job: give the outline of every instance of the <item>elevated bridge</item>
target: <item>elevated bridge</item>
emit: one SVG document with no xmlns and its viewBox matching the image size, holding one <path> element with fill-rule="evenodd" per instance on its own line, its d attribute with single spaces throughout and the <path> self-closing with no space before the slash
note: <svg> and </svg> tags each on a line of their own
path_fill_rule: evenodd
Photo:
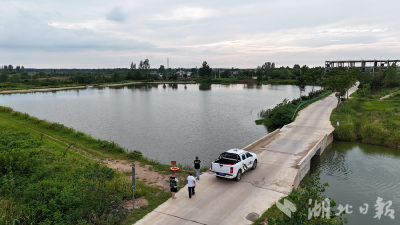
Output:
<svg viewBox="0 0 400 225">
<path fill-rule="evenodd" d="M 375 71 L 376 68 L 381 67 L 386 68 L 394 63 L 396 63 L 400 61 L 400 60 L 379 60 L 373 59 L 375 60 L 343 60 L 329 61 L 325 61 L 325 73 L 326 73 L 335 68 L 341 67 L 350 68 L 360 68 L 362 72 L 364 72 L 367 70 L 365 69 Z"/>
</svg>

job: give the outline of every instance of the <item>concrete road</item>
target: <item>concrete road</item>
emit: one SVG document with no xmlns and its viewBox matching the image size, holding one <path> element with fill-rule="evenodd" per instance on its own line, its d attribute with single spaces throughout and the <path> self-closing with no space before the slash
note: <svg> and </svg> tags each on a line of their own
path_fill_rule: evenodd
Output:
<svg viewBox="0 0 400 225">
<path fill-rule="evenodd" d="M 196 182 L 196 195 L 189 199 L 187 185 L 176 194 L 177 199 L 170 199 L 135 224 L 139 225 L 170 224 L 248 224 L 252 223 L 250 216 L 256 214 L 261 215 L 279 199 L 289 194 L 294 186 L 294 181 L 298 172 L 296 165 L 308 152 L 315 143 L 334 129 L 331 125 L 329 120 L 331 111 L 336 107 L 337 101 L 333 94 L 324 99 L 316 102 L 301 111 L 294 122 L 285 126 L 273 136 L 253 146 L 249 151 L 257 153 L 259 159 L 257 169 L 244 174 L 240 182 L 215 177 L 209 173 L 202 174 L 200 181 Z M 180 182 L 186 182 L 186 177 L 179 177 Z M 350 90 L 349 94 L 355 91 L 355 87 Z"/>
</svg>

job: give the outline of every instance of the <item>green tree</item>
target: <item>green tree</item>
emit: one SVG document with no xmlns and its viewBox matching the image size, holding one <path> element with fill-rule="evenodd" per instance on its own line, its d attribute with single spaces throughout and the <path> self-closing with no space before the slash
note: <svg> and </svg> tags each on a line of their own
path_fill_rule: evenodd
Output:
<svg viewBox="0 0 400 225">
<path fill-rule="evenodd" d="M 360 72 L 359 74 L 358 72 L 357 79 L 360 83 L 359 87 L 362 88 L 366 84 L 371 84 L 372 82 L 373 77 L 373 73 L 371 72 Z"/>
<path fill-rule="evenodd" d="M 40 77 L 38 78 L 43 78 L 47 76 L 45 72 L 44 71 L 40 71 L 38 75 Z"/>
<path fill-rule="evenodd" d="M 15 74 L 11 76 L 10 81 L 13 83 L 19 83 L 21 81 L 21 77 L 20 74 Z"/>
<path fill-rule="evenodd" d="M 13 72 L 13 66 L 10 64 L 7 68 L 10 73 Z"/>
<path fill-rule="evenodd" d="M 138 71 L 136 71 L 134 75 L 134 80 L 142 80 L 142 74 Z"/>
<path fill-rule="evenodd" d="M 21 79 L 29 79 L 29 74 L 28 73 L 24 71 L 24 72 L 21 73 Z M 22 70 L 21 69 L 21 71 L 22 71 Z"/>
<path fill-rule="evenodd" d="M 19 66 L 16 67 L 16 72 L 19 73 L 21 72 L 21 67 Z"/>
<path fill-rule="evenodd" d="M 295 64 L 293 67 L 292 72 L 293 70 L 293 74 L 297 77 L 300 76 L 300 65 L 299 64 Z"/>
<path fill-rule="evenodd" d="M 162 75 L 163 80 L 166 80 L 167 77 L 166 76 L 165 71 Z"/>
<path fill-rule="evenodd" d="M 261 66 L 261 70 L 263 70 L 264 74 L 264 76 L 268 77 L 272 71 L 273 71 L 275 67 L 275 63 L 267 62 L 265 63 Z"/>
<path fill-rule="evenodd" d="M 147 59 L 146 58 L 142 65 L 143 68 L 145 72 L 146 78 L 147 80 L 148 78 L 149 73 L 148 71 L 150 68 L 149 60 Z"/>
<path fill-rule="evenodd" d="M 202 65 L 203 66 L 199 68 L 199 76 L 203 77 L 207 77 L 211 76 L 212 72 L 212 67 L 211 69 L 205 60 Z"/>
<path fill-rule="evenodd" d="M 362 88 L 357 89 L 357 93 L 361 95 L 361 97 L 366 97 L 370 92 L 371 88 L 370 84 L 364 84 Z"/>
<path fill-rule="evenodd" d="M 396 63 L 394 63 L 386 69 L 384 73 L 385 74 L 384 83 L 385 87 L 393 87 L 399 85 L 400 81 L 400 77 L 398 71 L 397 73 L 397 68 Z"/>
<path fill-rule="evenodd" d="M 0 82 L 6 82 L 7 81 L 9 77 L 8 78 L 8 73 L 6 69 L 4 69 L 0 71 L 1 72 L 0 75 Z"/>
<path fill-rule="evenodd" d="M 307 77 L 303 75 L 304 76 L 299 76 L 296 81 L 295 84 L 299 89 L 300 91 L 300 98 L 301 96 L 301 92 L 305 91 L 305 87 L 307 83 Z"/>
<path fill-rule="evenodd" d="M 309 68 L 307 65 L 303 65 L 301 68 L 300 73 L 301 71 L 301 75 L 306 74 L 308 72 Z"/>
<path fill-rule="evenodd" d="M 118 72 L 114 72 L 113 76 L 112 77 L 113 82 L 119 82 L 121 79 L 121 77 L 119 73 Z"/>
<path fill-rule="evenodd" d="M 160 65 L 160 67 L 158 71 L 159 73 L 163 74 L 165 72 L 165 68 L 164 65 Z"/>
<path fill-rule="evenodd" d="M 25 72 L 25 69 L 23 65 L 21 68 L 21 72 Z"/>
<path fill-rule="evenodd" d="M 285 76 L 283 72 L 283 70 L 277 69 L 273 70 L 269 75 L 272 79 L 279 79 L 284 77 Z"/>
<path fill-rule="evenodd" d="M 346 93 L 347 90 L 355 84 L 356 80 L 355 76 L 354 71 L 352 71 L 346 70 L 342 68 L 338 68 L 338 69 L 331 70 L 328 74 L 327 72 L 327 78 L 323 81 L 323 85 L 328 88 L 336 91 L 335 95 L 338 101 L 337 106 L 339 106 L 340 100 Z"/>
<path fill-rule="evenodd" d="M 128 71 L 125 77 L 125 80 L 133 80 L 134 79 L 131 71 Z"/>
<path fill-rule="evenodd" d="M 322 78 L 322 70 L 319 69 L 321 68 L 310 68 L 312 69 L 308 69 L 307 73 L 305 73 L 306 81 L 307 84 L 312 86 L 312 92 L 314 92 L 314 86 L 316 86 L 321 78 Z"/>
</svg>

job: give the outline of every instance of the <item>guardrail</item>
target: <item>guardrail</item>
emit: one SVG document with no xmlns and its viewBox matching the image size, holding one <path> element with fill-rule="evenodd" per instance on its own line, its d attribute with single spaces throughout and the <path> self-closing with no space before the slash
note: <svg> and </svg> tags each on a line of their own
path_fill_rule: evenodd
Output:
<svg viewBox="0 0 400 225">
<path fill-rule="evenodd" d="M 324 96 L 332 93 L 334 91 L 329 91 L 331 92 L 328 92 L 320 96 L 310 100 L 308 100 L 300 104 L 296 109 L 291 119 L 293 121 L 294 118 L 299 108 L 303 105 L 307 103 L 315 100 L 320 98 Z"/>
</svg>

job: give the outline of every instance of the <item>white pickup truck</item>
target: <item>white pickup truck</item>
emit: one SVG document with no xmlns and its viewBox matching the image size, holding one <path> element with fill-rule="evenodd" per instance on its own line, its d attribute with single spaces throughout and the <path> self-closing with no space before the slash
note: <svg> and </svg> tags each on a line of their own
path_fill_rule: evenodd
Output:
<svg viewBox="0 0 400 225">
<path fill-rule="evenodd" d="M 256 169 L 257 165 L 257 154 L 253 153 L 240 149 L 231 149 L 221 154 L 218 159 L 211 163 L 211 170 L 212 174 L 218 177 L 222 177 L 230 179 L 234 179 L 234 177 L 237 182 L 241 179 L 241 175 L 245 172 Z"/>
</svg>

